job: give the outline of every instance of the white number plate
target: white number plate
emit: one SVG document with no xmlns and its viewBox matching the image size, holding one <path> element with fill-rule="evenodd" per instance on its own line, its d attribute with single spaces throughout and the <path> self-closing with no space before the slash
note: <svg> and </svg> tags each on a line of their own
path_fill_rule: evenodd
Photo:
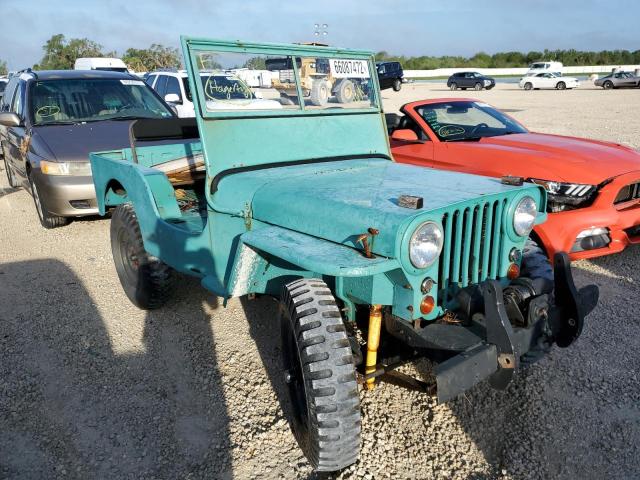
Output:
<svg viewBox="0 0 640 480">
<path fill-rule="evenodd" d="M 368 63 L 366 60 L 329 59 L 331 75 L 335 78 L 370 78 Z"/>
</svg>

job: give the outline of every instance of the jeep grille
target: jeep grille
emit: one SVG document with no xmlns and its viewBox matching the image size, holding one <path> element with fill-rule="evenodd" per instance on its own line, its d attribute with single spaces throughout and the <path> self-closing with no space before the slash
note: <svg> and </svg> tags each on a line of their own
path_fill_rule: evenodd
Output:
<svg viewBox="0 0 640 480">
<path fill-rule="evenodd" d="M 500 259 L 501 242 L 503 233 L 503 213 L 507 203 L 507 199 L 500 199 L 470 207 L 454 210 L 444 214 L 442 220 L 443 228 L 445 232 L 443 250 L 440 258 L 438 283 L 440 303 L 445 306 L 458 289 L 490 279 L 499 278 L 501 270 Z"/>
</svg>

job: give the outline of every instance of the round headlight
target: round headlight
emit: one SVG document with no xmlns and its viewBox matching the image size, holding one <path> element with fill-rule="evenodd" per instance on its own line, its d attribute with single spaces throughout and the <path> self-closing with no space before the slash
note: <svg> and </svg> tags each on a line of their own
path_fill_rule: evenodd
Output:
<svg viewBox="0 0 640 480">
<path fill-rule="evenodd" d="M 412 235 L 409 244 L 409 254 L 411 262 L 415 267 L 421 269 L 426 268 L 435 262 L 442 250 L 444 236 L 441 227 L 433 222 L 427 222 L 420 225 Z"/>
<path fill-rule="evenodd" d="M 536 202 L 532 197 L 526 196 L 520 200 L 515 209 L 513 221 L 513 226 L 516 233 L 520 236 L 527 236 L 533 227 L 538 212 L 538 208 Z"/>
</svg>

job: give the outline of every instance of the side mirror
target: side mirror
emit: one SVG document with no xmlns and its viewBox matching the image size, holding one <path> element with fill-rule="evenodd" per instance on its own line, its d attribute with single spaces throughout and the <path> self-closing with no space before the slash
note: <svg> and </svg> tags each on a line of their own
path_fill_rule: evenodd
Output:
<svg viewBox="0 0 640 480">
<path fill-rule="evenodd" d="M 170 103 L 177 104 L 181 104 L 182 102 L 179 97 L 178 94 L 172 93 L 168 93 L 170 94 L 166 94 L 164 98 L 165 102 Z"/>
<path fill-rule="evenodd" d="M 413 130 L 409 129 L 397 129 L 392 133 L 391 138 L 392 140 L 409 141 L 419 141 L 417 134 Z"/>
<path fill-rule="evenodd" d="M 17 127 L 22 125 L 22 121 L 20 117 L 16 113 L 8 112 L 0 113 L 0 125 L 8 127 Z"/>
</svg>

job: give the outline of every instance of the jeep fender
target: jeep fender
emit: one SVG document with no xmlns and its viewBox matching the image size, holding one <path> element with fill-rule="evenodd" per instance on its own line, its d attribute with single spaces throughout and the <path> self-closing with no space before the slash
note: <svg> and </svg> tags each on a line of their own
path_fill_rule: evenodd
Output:
<svg viewBox="0 0 640 480">
<path fill-rule="evenodd" d="M 233 268 L 227 281 L 229 297 L 241 296 L 250 293 L 261 293 L 273 289 L 268 286 L 269 281 L 282 277 L 284 273 L 288 273 L 290 279 L 292 275 L 305 276 L 309 273 L 322 276 L 337 277 L 363 277 L 376 275 L 400 268 L 398 260 L 381 257 L 367 258 L 356 249 L 276 226 L 267 226 L 243 233 L 240 238 Z"/>
</svg>

